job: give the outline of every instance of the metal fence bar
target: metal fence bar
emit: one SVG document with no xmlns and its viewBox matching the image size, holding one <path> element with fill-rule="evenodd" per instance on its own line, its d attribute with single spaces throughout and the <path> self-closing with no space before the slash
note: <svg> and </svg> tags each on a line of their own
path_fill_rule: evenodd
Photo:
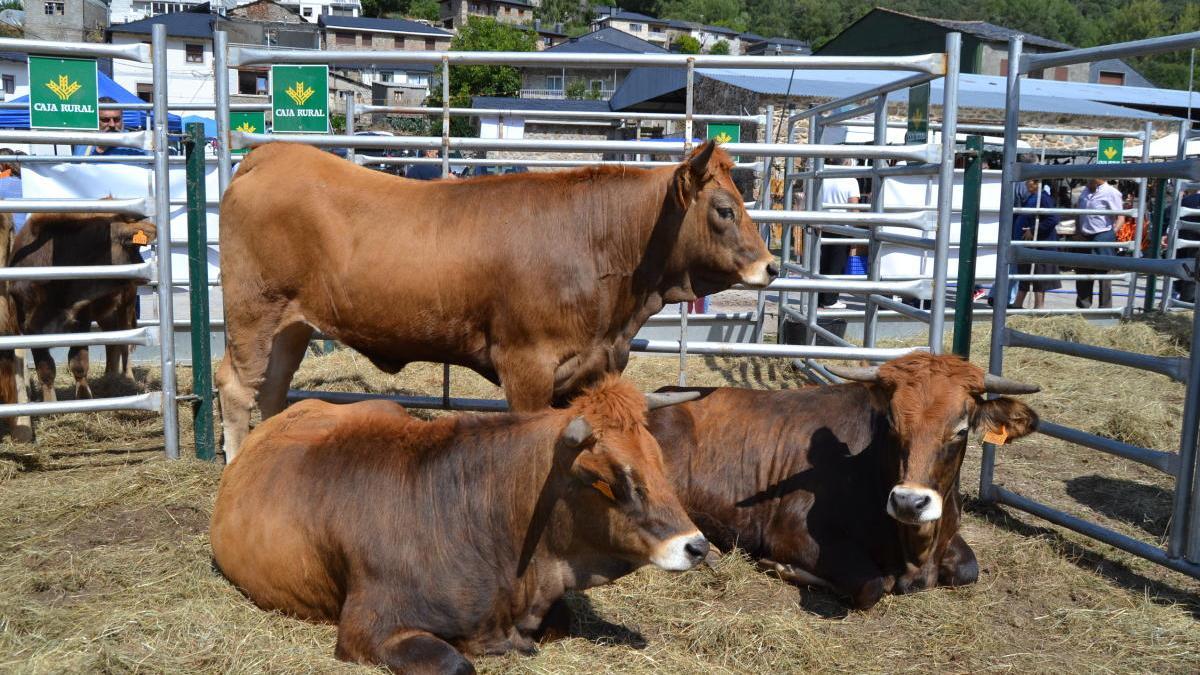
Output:
<svg viewBox="0 0 1200 675">
<path fill-rule="evenodd" d="M 1055 66 L 1094 62 L 1099 60 L 1151 54 L 1190 48 L 1200 46 L 1200 31 L 1114 44 L 1065 51 L 1024 55 L 1020 61 L 1019 73 L 1024 74 L 1037 70 Z"/>
<path fill-rule="evenodd" d="M 896 226 L 928 231 L 934 230 L 937 225 L 936 214 L 931 211 L 892 212 L 888 213 L 862 212 L 837 212 L 812 210 L 806 211 L 772 211 L 748 210 L 749 217 L 757 222 L 775 222 L 789 224 L 822 224 L 853 226 Z"/>
<path fill-rule="evenodd" d="M 1141 354 L 1034 335 L 1006 328 L 1004 338 L 1007 347 L 1028 348 L 1144 370 L 1167 376 L 1178 382 L 1186 382 L 1189 359 L 1181 357 L 1163 357 Z"/>
<path fill-rule="evenodd" d="M 61 42 L 36 39 L 25 39 L 3 38 L 0 42 L 0 51 L 7 51 L 38 55 L 83 58 L 113 58 L 146 63 L 150 61 L 151 49 L 147 44 L 131 44 L 121 45 L 94 43 Z"/>
<path fill-rule="evenodd" d="M 793 114 L 788 119 L 792 122 L 813 117 L 842 107 L 850 103 L 886 95 L 891 92 L 903 90 L 932 80 L 945 74 L 944 68 L 939 72 L 927 72 L 898 79 L 894 81 L 855 93 L 849 96 L 813 106 L 805 110 Z"/>
<path fill-rule="evenodd" d="M 352 64 L 356 63 L 441 65 L 443 59 L 453 65 L 501 65 L 518 67 L 539 65 L 593 67 L 628 66 L 686 67 L 689 59 L 699 68 L 728 68 L 820 70 L 824 69 L 914 71 L 941 76 L 945 71 L 945 56 L 940 53 L 910 56 L 877 57 L 775 56 L 771 57 L 667 54 L 631 54 L 531 52 L 398 51 L 353 50 L 323 51 L 250 47 L 240 46 L 229 49 L 228 67 L 274 64 Z"/>
<path fill-rule="evenodd" d="M 21 403 L 0 405 L 0 418 L 76 413 L 129 410 L 160 411 L 163 397 L 161 392 L 148 392 L 143 394 L 119 397 L 62 401 Z"/>
<path fill-rule="evenodd" d="M 449 114 L 453 116 L 486 116 L 523 117 L 526 122 L 544 120 L 602 120 L 683 121 L 687 115 L 676 113 L 612 112 L 594 111 L 561 111 L 479 108 L 462 108 L 450 107 Z M 361 104 L 356 106 L 357 113 L 362 115 L 382 113 L 412 115 L 442 115 L 442 109 L 417 106 L 394 106 Z M 762 117 L 755 115 L 732 115 L 694 114 L 693 119 L 699 122 L 730 123 L 762 123 Z"/>
<path fill-rule="evenodd" d="M 896 176 L 909 176 L 932 175 L 939 173 L 939 165 L 935 163 L 913 164 L 876 167 L 870 166 L 848 167 L 832 167 L 818 171 L 810 170 L 787 174 L 789 179 L 804 179 L 816 177 L 842 177 L 865 178 Z M 844 146 L 848 147 L 865 147 L 863 146 Z"/>
<path fill-rule="evenodd" d="M 218 151 L 218 198 L 222 197 L 232 177 L 231 132 L 229 114 L 231 109 L 229 83 L 228 44 L 227 32 L 218 30 L 213 32 L 213 54 L 214 96 Z"/>
<path fill-rule="evenodd" d="M 701 355 L 834 359 L 855 360 L 863 359 L 880 360 L 889 360 L 919 349 L 908 348 L 892 349 L 877 348 L 873 349 L 835 347 L 808 345 L 784 345 L 741 343 L 695 342 L 688 341 L 688 353 Z M 636 338 L 631 342 L 631 350 L 640 352 L 674 354 L 679 353 L 679 343 L 675 340 L 651 340 Z"/>
<path fill-rule="evenodd" d="M 943 89 L 943 123 L 941 169 L 939 177 L 936 245 L 933 263 L 934 288 L 931 307 L 932 317 L 929 328 L 929 346 L 933 353 L 942 353 L 943 347 L 950 235 L 955 177 L 955 167 L 958 83 L 961 42 L 961 33 L 951 32 L 946 37 L 947 66 Z"/>
<path fill-rule="evenodd" d="M 1014 169 L 1016 180 L 1072 178 L 1133 179 L 1145 177 L 1152 178 L 1184 178 L 1192 180 L 1200 180 L 1200 159 L 1187 159 L 1164 162 L 1049 165 L 1017 163 Z"/>
<path fill-rule="evenodd" d="M 1019 247 L 1012 250 L 1012 262 L 1046 263 L 1075 268 L 1113 270 L 1125 272 L 1136 272 L 1144 274 L 1165 275 L 1187 280 L 1192 279 L 1195 272 L 1193 261 L 1121 257 L 1114 255 L 1099 255 L 1040 250 Z"/>
<path fill-rule="evenodd" d="M 151 346 L 158 341 L 158 327 L 145 327 L 124 330 L 55 334 L 41 334 L 0 336 L 0 350 L 19 349 L 25 348 L 32 349 L 64 347 L 87 345 L 128 345 Z"/>
<path fill-rule="evenodd" d="M 0 267 L 0 281 L 37 281 L 83 279 L 126 279 L 149 280 L 154 277 L 154 263 L 146 261 L 142 263 L 105 266 L 107 265 L 40 267 Z"/>
<path fill-rule="evenodd" d="M 514 166 L 537 167 L 574 167 L 604 165 L 632 167 L 642 167 L 679 166 L 679 161 L 570 160 L 512 158 L 495 157 L 491 158 L 454 158 L 451 165 L 468 166 Z M 379 157 L 360 153 L 355 155 L 355 161 L 360 165 L 389 165 L 442 164 L 441 158 L 411 157 Z M 734 164 L 734 168 L 752 170 L 758 173 L 762 171 L 761 163 L 742 163 Z"/>
<path fill-rule="evenodd" d="M 155 214 L 154 205 L 147 197 L 135 198 L 105 199 L 10 199 L 0 200 L 0 213 L 82 213 L 93 212 L 116 213 L 139 216 Z"/>
<path fill-rule="evenodd" d="M 86 145 L 131 148 L 150 151 L 153 147 L 153 138 L 149 131 L 136 131 L 113 133 L 86 131 L 58 131 L 34 129 L 30 130 L 2 129 L 0 133 L 0 143 L 25 144 Z"/>
<path fill-rule="evenodd" d="M 1001 487 L 995 487 L 993 491 L 993 501 L 1020 509 L 1048 521 L 1151 561 L 1173 570 L 1196 577 L 1200 577 L 1200 566 L 1166 554 L 1159 548 L 1124 535 L 1047 506 Z"/>
<path fill-rule="evenodd" d="M 393 401 L 407 408 L 448 410 L 478 412 L 508 412 L 507 401 L 485 399 L 412 396 L 385 394 L 320 391 L 298 390 L 290 389 L 287 393 L 288 402 L 309 399 L 314 399 L 338 404 L 369 400 L 386 400 Z"/>
<path fill-rule="evenodd" d="M 154 128 L 154 193 L 157 234 L 156 248 L 158 265 L 158 279 L 165 281 L 157 290 L 160 327 L 160 341 L 163 431 L 166 456 L 171 459 L 178 459 L 180 454 L 177 406 L 172 296 L 170 282 L 173 278 L 171 262 L 170 189 L 169 183 L 167 34 L 165 24 L 158 23 L 152 27 Z"/>
<path fill-rule="evenodd" d="M 1038 432 L 1048 436 L 1143 464 L 1173 476 L 1177 473 L 1179 456 L 1174 453 L 1144 448 L 1093 434 L 1067 426 L 1054 423 L 1044 420 L 1039 420 Z"/>
<path fill-rule="evenodd" d="M 451 149 L 493 151 L 608 152 L 630 153 L 683 154 L 687 150 L 684 142 L 526 139 L 488 139 L 468 137 L 451 137 L 449 145 Z M 802 145 L 743 143 L 726 143 L 722 147 L 732 155 L 767 156 L 875 158 L 937 163 L 937 145 L 888 146 Z M 231 132 L 232 148 L 239 149 L 270 142 L 293 142 L 322 147 L 437 149 L 442 146 L 442 137 L 404 137 L 284 134 L 270 134 Z"/>
<path fill-rule="evenodd" d="M 889 309 L 897 314 L 928 324 L 931 324 L 931 312 L 899 302 L 893 298 L 881 295 L 873 295 L 869 298 L 876 304 Z"/>
</svg>

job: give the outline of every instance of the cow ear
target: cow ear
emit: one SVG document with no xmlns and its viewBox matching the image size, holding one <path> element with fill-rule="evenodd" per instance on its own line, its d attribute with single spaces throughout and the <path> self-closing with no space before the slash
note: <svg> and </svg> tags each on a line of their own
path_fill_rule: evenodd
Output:
<svg viewBox="0 0 1200 675">
<path fill-rule="evenodd" d="M 113 242 L 122 246 L 146 246 L 156 238 L 156 227 L 147 221 L 139 219 L 132 220 L 120 219 L 111 222 L 111 237 Z"/>
<path fill-rule="evenodd" d="M 996 434 L 1011 439 L 1021 438 L 1036 430 L 1039 418 L 1036 412 L 1024 402 L 1008 397 L 1001 397 L 979 403 L 972 417 L 972 428 L 984 430 L 985 434 Z"/>
<path fill-rule="evenodd" d="M 675 197 L 679 207 L 685 209 L 689 207 L 710 177 L 709 164 L 716 146 L 715 141 L 708 141 L 690 154 L 675 172 Z"/>
</svg>

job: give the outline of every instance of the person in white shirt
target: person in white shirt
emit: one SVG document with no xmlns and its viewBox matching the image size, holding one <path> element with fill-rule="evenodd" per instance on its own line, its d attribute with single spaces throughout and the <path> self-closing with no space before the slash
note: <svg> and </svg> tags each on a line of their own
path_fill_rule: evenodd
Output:
<svg viewBox="0 0 1200 675">
<path fill-rule="evenodd" d="M 1114 187 L 1101 179 L 1095 178 L 1089 180 L 1079 197 L 1077 207 L 1083 209 L 1101 209 L 1113 211 L 1123 210 L 1123 201 L 1121 193 Z M 1115 242 L 1115 226 L 1119 215 L 1085 215 L 1077 217 L 1078 229 L 1075 239 L 1098 242 Z M 1075 304 L 1080 308 L 1091 308 L 1093 299 L 1093 280 L 1081 280 L 1076 282 L 1077 299 Z M 1103 279 L 1100 283 L 1100 307 L 1112 307 L 1112 281 Z M 1096 255 L 1114 255 L 1113 248 L 1079 249 L 1083 253 L 1090 253 Z M 1092 270 L 1078 269 L 1080 274 L 1105 274 L 1108 270 Z"/>
<path fill-rule="evenodd" d="M 835 204 L 858 204 L 860 199 L 860 192 L 858 182 L 855 178 L 845 177 L 843 178 L 824 178 L 821 182 L 819 209 L 838 212 L 846 210 L 833 208 L 826 209 L 824 205 Z M 849 246 L 834 243 L 821 245 L 820 252 L 819 271 L 821 275 L 843 275 L 849 255 Z M 818 294 L 819 307 L 837 309 L 846 307 L 838 299 L 838 292 Z M 833 159 L 826 162 L 827 165 L 852 165 L 853 161 L 849 159 Z M 823 239 L 839 238 L 838 235 L 822 234 Z"/>
</svg>

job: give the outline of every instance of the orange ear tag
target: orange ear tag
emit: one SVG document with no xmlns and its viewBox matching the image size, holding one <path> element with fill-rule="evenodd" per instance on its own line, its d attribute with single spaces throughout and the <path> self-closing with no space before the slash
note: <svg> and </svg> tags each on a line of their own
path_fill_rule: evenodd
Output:
<svg viewBox="0 0 1200 675">
<path fill-rule="evenodd" d="M 134 234 L 131 239 L 133 244 L 140 245 L 146 245 L 149 243 L 149 239 L 147 235 L 144 231 L 139 229 Z"/>
<path fill-rule="evenodd" d="M 996 445 L 1002 445 L 1006 443 L 1008 436 L 1005 426 L 1001 426 L 998 431 L 989 431 L 984 434 L 982 441 Z"/>
<path fill-rule="evenodd" d="M 610 500 L 615 501 L 615 497 L 609 484 L 601 480 L 596 480 L 591 486 Z"/>
</svg>

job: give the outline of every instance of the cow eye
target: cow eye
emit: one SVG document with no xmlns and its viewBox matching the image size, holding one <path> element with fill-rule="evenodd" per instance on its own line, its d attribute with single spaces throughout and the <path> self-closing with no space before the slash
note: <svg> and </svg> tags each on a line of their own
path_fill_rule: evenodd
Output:
<svg viewBox="0 0 1200 675">
<path fill-rule="evenodd" d="M 732 220 L 734 216 L 734 210 L 729 207 L 718 207 L 717 210 L 718 215 L 723 219 L 728 220 Z"/>
</svg>

